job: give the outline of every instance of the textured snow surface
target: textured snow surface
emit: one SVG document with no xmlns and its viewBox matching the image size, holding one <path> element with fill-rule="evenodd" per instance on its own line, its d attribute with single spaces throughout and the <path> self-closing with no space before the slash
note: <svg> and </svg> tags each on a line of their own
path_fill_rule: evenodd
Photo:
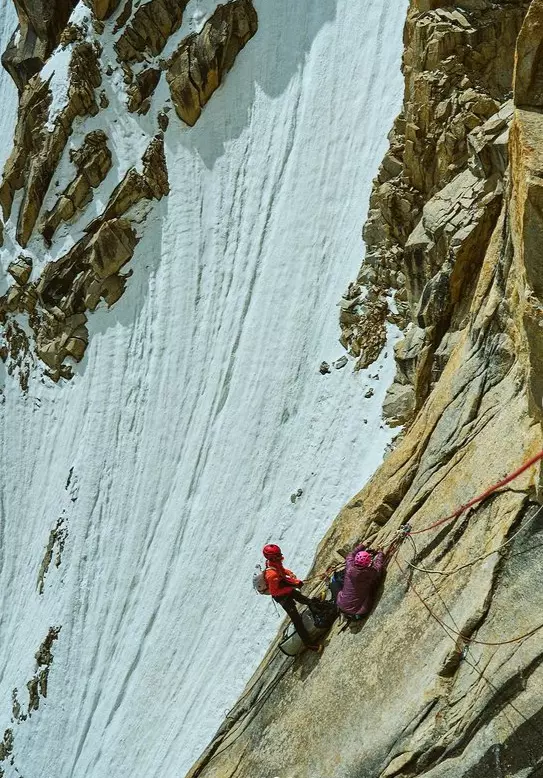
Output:
<svg viewBox="0 0 543 778">
<path fill-rule="evenodd" d="M 71 45 L 64 48 L 59 48 L 44 66 L 40 74 L 41 79 L 49 82 L 49 87 L 52 97 L 51 105 L 49 111 L 49 118 L 45 128 L 51 133 L 54 129 L 54 121 L 66 106 L 68 98 L 69 76 L 69 68 L 73 47 Z"/>
<path fill-rule="evenodd" d="M 0 127 L 1 131 L 0 154 L 0 165 L 2 169 L 11 149 L 11 141 L 16 119 L 18 102 L 17 95 L 17 90 L 13 82 L 0 65 Z M 0 0 L 0 53 L 4 52 L 18 23 L 17 17 L 12 0 Z"/>
<path fill-rule="evenodd" d="M 364 483 L 381 460 L 392 434 L 380 421 L 380 406 L 393 374 L 392 343 L 372 369 L 354 375 L 351 366 L 320 376 L 319 364 L 341 357 L 337 301 L 359 268 L 363 248 L 360 236 L 372 179 L 387 145 L 386 135 L 399 108 L 402 86 L 399 68 L 406 3 L 395 0 L 256 0 L 260 27 L 193 129 L 184 128 L 173 114 L 165 142 L 172 190 L 143 226 L 126 294 L 112 310 L 100 310 L 90 317 L 90 347 L 72 382 L 55 385 L 34 380 L 26 398 L 7 377 L 1 422 L 0 583 L 0 732 L 13 725 L 15 766 L 25 778 L 180 778 L 203 749 L 259 662 L 280 622 L 269 598 L 256 596 L 251 587 L 252 572 L 264 542 L 280 542 L 288 565 L 303 577 L 322 535 L 342 506 Z M 26 684 L 35 670 L 34 654 L 51 625 L 61 626 L 49 679 L 48 697 L 27 721 L 10 725 L 12 689 L 17 686 L 23 707 L 28 703 Z M 41 597 L 35 585 L 50 532 L 62 515 L 69 533 L 59 568 L 51 565 Z M 110 128 L 118 169 L 126 168 L 128 142 L 121 143 L 122 99 L 108 85 Z M 1 76 L 3 158 L 7 155 L 14 122 L 15 89 Z M 189 29 L 198 28 L 214 4 L 191 2 L 187 18 Z M 10 2 L 0 0 L 3 45 L 16 25 Z M 8 765 L 7 778 L 20 774 Z"/>
</svg>

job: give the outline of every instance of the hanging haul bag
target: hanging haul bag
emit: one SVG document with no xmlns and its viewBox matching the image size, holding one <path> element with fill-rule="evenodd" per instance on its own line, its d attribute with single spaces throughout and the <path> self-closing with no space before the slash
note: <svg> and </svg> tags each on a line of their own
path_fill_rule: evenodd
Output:
<svg viewBox="0 0 543 778">
<path fill-rule="evenodd" d="M 253 574 L 253 587 L 258 594 L 265 595 L 270 595 L 265 575 L 265 571 L 263 571 L 260 565 L 256 565 L 255 570 Z"/>
</svg>

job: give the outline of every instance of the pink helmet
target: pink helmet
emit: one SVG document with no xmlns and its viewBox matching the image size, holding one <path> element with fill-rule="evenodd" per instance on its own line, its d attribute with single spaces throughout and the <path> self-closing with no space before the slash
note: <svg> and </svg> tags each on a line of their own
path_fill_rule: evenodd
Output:
<svg viewBox="0 0 543 778">
<path fill-rule="evenodd" d="M 369 552 L 365 551 L 360 551 L 356 553 L 354 560 L 354 564 L 359 567 L 366 568 L 370 567 L 372 563 L 372 556 Z"/>
</svg>

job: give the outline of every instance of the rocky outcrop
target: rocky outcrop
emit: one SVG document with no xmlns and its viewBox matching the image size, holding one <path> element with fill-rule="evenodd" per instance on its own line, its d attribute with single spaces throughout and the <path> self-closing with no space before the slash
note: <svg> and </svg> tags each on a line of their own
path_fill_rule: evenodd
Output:
<svg viewBox="0 0 543 778">
<path fill-rule="evenodd" d="M 52 130 L 46 128 L 51 102 L 51 97 L 48 86 L 36 75 L 24 90 L 21 100 L 13 150 L 6 165 L 0 190 L 0 202 L 6 219 L 10 217 L 15 191 L 25 188 L 19 211 L 17 229 L 17 240 L 23 248 L 27 245 L 37 221 L 45 196 L 70 136 L 75 118 L 97 114 L 99 110 L 94 90 L 101 84 L 101 76 L 98 64 L 96 47 L 86 41 L 74 47 L 69 68 L 69 82 L 66 105 L 55 118 Z"/>
<path fill-rule="evenodd" d="M 48 678 L 50 667 L 53 661 L 53 655 L 52 650 L 53 644 L 58 638 L 61 628 L 59 627 L 50 627 L 47 635 L 35 655 L 37 669 L 33 678 L 27 684 L 29 695 L 28 715 L 30 716 L 32 711 L 39 709 L 40 698 L 46 698 L 47 694 Z"/>
<path fill-rule="evenodd" d="M 45 127 L 52 99 L 47 85 L 36 77 L 24 91 L 20 99 L 18 114 L 18 119 L 15 131 L 13 149 L 5 165 L 0 190 L 0 202 L 5 220 L 10 217 L 15 193 L 23 187 L 27 178 L 31 159 L 39 154 L 44 143 Z"/>
<path fill-rule="evenodd" d="M 517 51 L 515 61 L 514 89 L 516 105 L 521 108 L 540 108 L 543 104 L 543 71 L 542 30 L 543 22 L 542 5 L 540 1 L 534 0 L 531 4 L 517 43 Z"/>
<path fill-rule="evenodd" d="M 258 24 L 257 15 L 251 0 L 236 0 L 225 5 L 219 5 L 200 33 L 190 36 L 183 42 L 170 59 L 166 76 L 175 108 L 179 117 L 191 127 L 195 124 L 207 103 L 233 65 L 238 54 L 256 32 Z"/>
<path fill-rule="evenodd" d="M 57 45 L 71 13 L 78 0 L 14 0 L 19 20 L 19 25 L 2 57 L 2 63 L 11 76 L 21 92 L 32 76 L 39 72 L 52 51 Z"/>
<path fill-rule="evenodd" d="M 158 68 L 146 68 L 139 73 L 127 90 L 128 96 L 128 110 L 131 112 L 138 111 L 145 114 L 149 109 L 150 105 L 150 98 L 157 86 L 161 76 L 161 70 Z"/>
<path fill-rule="evenodd" d="M 467 261 L 475 273 L 499 213 L 503 177 L 507 164 L 508 127 L 511 117 L 510 99 L 516 39 L 529 2 L 495 4 L 484 0 L 452 9 L 447 2 L 412 2 L 406 24 L 404 61 L 405 87 L 404 108 L 390 135 L 390 146 L 373 187 L 368 222 L 363 230 L 368 252 L 358 277 L 345 296 L 341 311 L 342 343 L 358 360 L 358 367 L 366 367 L 378 356 L 385 343 L 387 321 L 397 324 L 406 332 L 406 343 L 399 346 L 400 372 L 385 406 L 392 422 L 407 423 L 422 405 L 444 365 L 453 337 L 446 334 L 461 320 L 470 291 L 469 275 L 463 271 Z M 442 308 L 437 321 L 427 307 L 429 299 Z M 408 354 L 408 366 L 402 365 L 402 353 Z M 423 338 L 417 328 L 425 330 Z"/>
<path fill-rule="evenodd" d="M 25 297 L 25 291 L 16 283 L 5 296 L 3 306 L 0 304 L 0 323 L 4 326 L 2 342 L 0 346 L 0 358 L 7 368 L 8 375 L 18 378 L 20 388 L 24 393 L 28 390 L 30 374 L 34 363 L 30 341 L 26 332 L 16 320 L 8 317 L 1 307 L 5 307 L 10 313 L 19 310 L 21 306 L 27 304 Z"/>
<path fill-rule="evenodd" d="M 376 608 L 359 630 L 333 627 L 322 657 L 305 656 L 293 664 L 271 651 L 249 687 L 248 693 L 228 717 L 213 743 L 189 775 L 213 778 L 298 774 L 324 778 L 356 775 L 380 778 L 491 776 L 494 763 L 516 765 L 506 773 L 517 778 L 531 774 L 540 757 L 539 722 L 543 714 L 538 689 L 542 681 L 543 659 L 540 635 L 521 638 L 542 624 L 543 600 L 531 583 L 542 572 L 537 549 L 543 537 L 543 519 L 535 513 L 540 472 L 535 468 L 467 515 L 405 541 L 391 565 Z M 543 446 L 539 417 L 531 413 L 527 335 L 514 303 L 525 290 L 520 255 L 513 252 L 509 200 L 501 215 L 482 266 L 468 320 L 436 386 L 407 434 L 366 488 L 344 510 L 321 545 L 311 577 L 337 561 L 336 549 L 350 548 L 363 537 L 386 547 L 402 523 L 410 522 L 414 530 L 422 530 L 498 480 Z"/>
<path fill-rule="evenodd" d="M 89 6 L 98 20 L 103 20 L 109 17 L 118 7 L 120 0 L 84 0 L 85 4 Z"/>
<path fill-rule="evenodd" d="M 145 61 L 146 56 L 158 56 L 163 50 L 169 38 L 181 25 L 184 11 L 189 0 L 150 0 L 138 8 L 127 26 L 115 44 L 115 48 L 118 56 L 121 61 L 128 64 Z"/>
<path fill-rule="evenodd" d="M 514 81 L 509 56 L 499 60 L 515 85 L 514 104 L 504 98 L 491 114 L 465 133 L 462 169 L 441 169 L 438 160 L 412 190 L 420 205 L 417 214 L 396 244 L 402 263 L 409 321 L 405 338 L 396 348 L 399 376 L 389 402 L 398 416 L 410 414 L 411 422 L 368 485 L 343 510 L 320 545 L 310 579 L 337 563 L 338 555 L 362 540 L 387 548 L 395 538 L 400 540 L 372 615 L 359 627 L 333 626 L 321 656 L 306 654 L 293 662 L 272 648 L 205 753 L 188 775 L 192 778 L 247 778 L 262 774 L 322 778 L 484 778 L 537 776 L 541 771 L 543 595 L 532 583 L 542 575 L 541 463 L 536 463 L 474 507 L 446 520 L 460 507 L 542 450 L 543 342 L 543 276 L 541 270 L 543 136 L 538 51 L 543 44 L 543 1 L 533 0 L 518 38 Z M 418 26 L 435 41 L 426 56 L 444 44 L 440 32 L 447 32 L 446 56 L 461 62 L 466 53 L 449 47 L 456 40 L 439 5 L 412 1 L 408 26 Z M 497 12 L 518 13 L 521 4 L 462 3 L 466 10 L 454 9 L 473 22 L 485 5 L 488 29 L 506 30 L 497 20 Z M 436 108 L 422 89 L 419 110 L 433 114 Z M 445 24 L 431 34 L 423 28 L 438 17 Z M 404 152 L 398 145 L 393 156 L 404 166 Z M 479 34 L 480 46 L 467 56 L 486 50 Z M 409 523 L 412 535 L 397 533 Z M 397 237 L 406 221 L 397 221 Z M 419 56 L 416 50 L 405 55 L 413 60 Z"/>
<path fill-rule="evenodd" d="M 127 219 L 113 219 L 104 222 L 93 236 L 87 236 L 77 243 L 64 257 L 47 265 L 36 285 L 39 304 L 29 320 L 34 332 L 37 356 L 49 367 L 48 374 L 54 380 L 71 377 L 71 368 L 63 362 L 69 357 L 77 362 L 81 360 L 88 344 L 87 311 L 94 310 L 102 297 L 109 306 L 117 301 L 124 291 L 125 279 L 118 275 L 119 270 L 131 259 L 138 237 Z"/>
<path fill-rule="evenodd" d="M 163 137 L 159 134 L 150 143 L 142 159 L 142 174 L 131 168 L 114 191 L 101 215 L 87 226 L 86 233 L 64 256 L 46 265 L 38 279 L 32 282 L 27 258 L 22 257 L 10 267 L 15 283 L 0 300 L 0 321 L 7 325 L 6 340 L 9 346 L 4 348 L 3 357 L 12 372 L 32 362 L 30 340 L 9 314 L 27 314 L 32 333 L 36 355 L 47 367 L 47 374 L 54 380 L 71 377 L 72 371 L 66 360 L 82 361 L 88 344 L 87 316 L 89 311 L 94 311 L 102 299 L 109 306 L 113 305 L 124 292 L 127 276 L 119 274 L 132 257 L 139 239 L 129 217 L 133 208 L 144 201 L 159 200 L 169 192 Z M 93 167 L 88 140 L 83 148 L 75 152 L 74 161 L 76 165 L 90 161 Z M 96 133 L 93 138 L 99 145 L 105 143 L 105 136 Z M 24 372 L 24 388 L 28 385 L 29 365 Z"/>
<path fill-rule="evenodd" d="M 70 152 L 70 158 L 78 173 L 59 198 L 53 208 L 45 214 L 40 229 L 47 245 L 51 245 L 52 238 L 59 225 L 64 221 L 68 221 L 92 199 L 92 190 L 98 187 L 105 178 L 112 165 L 112 156 L 108 146 L 108 140 L 106 134 L 101 129 L 89 133 L 85 138 L 82 146 L 77 150 Z"/>
<path fill-rule="evenodd" d="M 18 696 L 18 689 L 14 688 L 12 692 L 11 704 L 12 716 L 11 720 L 14 725 L 23 725 L 40 706 L 40 699 L 47 697 L 49 672 L 54 658 L 52 648 L 60 633 L 61 627 L 52 626 L 35 654 L 36 669 L 26 686 L 28 693 L 28 704 L 23 708 Z M 5 770 L 11 768 L 10 774 L 21 774 L 16 766 L 15 740 L 17 729 L 13 727 L 7 729 L 0 744 L 0 778 L 6 775 Z"/>
<path fill-rule="evenodd" d="M 151 135 L 139 167 L 134 163 L 122 176 L 99 215 L 86 224 L 80 224 L 95 189 L 103 183 L 116 161 L 115 149 L 98 117 L 75 148 L 68 145 L 74 130 L 80 131 L 88 117 L 96 117 L 109 106 L 110 98 L 102 86 L 102 47 L 98 39 L 105 29 L 103 21 L 119 9 L 115 24 L 117 64 L 109 62 L 104 70 L 109 78 L 116 70 L 125 82 L 127 99 L 121 106 L 143 114 L 148 112 L 165 64 L 158 58 L 172 34 L 180 28 L 187 1 L 154 0 L 134 5 L 128 0 L 122 5 L 116 0 L 84 0 L 95 16 L 94 25 L 67 23 L 74 1 L 50 3 L 45 11 L 39 1 L 16 0 L 21 23 L 39 32 L 40 60 L 20 82 L 21 92 L 13 148 L 4 169 L 0 189 L 0 201 L 14 255 L 7 270 L 13 282 L 0 298 L 0 354 L 9 375 L 18 376 L 23 392 L 27 389 L 32 372 L 44 365 L 46 374 L 55 381 L 73 376 L 71 363 L 82 360 L 88 343 L 87 316 L 103 301 L 110 307 L 122 296 L 130 271 L 126 269 L 139 240 L 135 225 L 143 222 L 153 203 L 170 193 L 163 134 L 168 128 L 170 106 L 162 105 L 155 115 L 156 133 Z M 219 6 L 200 34 L 180 43 L 198 56 L 201 80 L 201 105 L 205 104 L 231 66 L 238 51 L 256 29 L 256 13 L 249 2 L 236 0 L 227 6 Z M 64 222 L 76 225 L 81 236 L 68 251 L 55 247 L 58 227 Z M 36 72 L 58 42 L 64 48 L 53 55 L 60 58 L 47 81 Z M 55 259 L 35 266 L 37 231 Z M 62 83 L 62 61 L 69 56 L 67 83 Z M 44 212 L 53 181 L 59 192 Z M 64 171 L 75 168 L 75 174 L 67 177 Z M 0 224 L 0 240 L 5 225 Z M 59 170 L 67 180 L 60 181 Z"/>
<path fill-rule="evenodd" d="M 234 63 L 236 56 L 257 30 L 257 15 L 251 0 L 234 0 L 224 5 L 219 5 L 199 33 L 191 35 L 184 39 L 166 64 L 157 60 L 172 35 L 181 25 L 187 1 L 151 0 L 137 9 L 115 44 L 115 50 L 124 70 L 124 79 L 127 86 L 129 111 L 145 113 L 149 110 L 152 96 L 161 77 L 161 69 L 167 68 L 167 78 L 172 98 L 179 117 L 192 127 L 197 120 L 201 111 Z M 154 60 L 156 67 L 145 67 L 135 75 L 134 66 L 140 62 Z"/>
<path fill-rule="evenodd" d="M 508 102 L 497 114 L 467 137 L 468 145 L 472 152 L 466 168 L 423 206 L 421 219 L 404 244 L 403 264 L 405 289 L 413 320 L 406 327 L 405 339 L 396 345 L 395 352 L 398 369 L 395 381 L 389 390 L 384 406 L 385 415 L 393 423 L 405 423 L 419 409 L 442 372 L 464 322 L 476 279 L 500 211 L 503 188 L 503 176 L 507 167 L 509 127 L 513 111 L 512 103 Z"/>
<path fill-rule="evenodd" d="M 97 58 L 97 48 L 85 41 L 74 48 L 69 68 L 69 82 L 67 104 L 56 119 L 53 131 L 45 134 L 45 141 L 39 155 L 30 161 L 29 169 L 24 193 L 20 208 L 17 229 L 17 241 L 24 247 L 29 240 L 39 215 L 43 201 L 70 135 L 75 118 L 90 115 L 96 115 L 99 111 L 95 93 L 95 89 L 101 85 L 101 76 Z"/>
<path fill-rule="evenodd" d="M 61 563 L 63 550 L 67 539 L 68 533 L 66 525 L 65 516 L 63 515 L 57 521 L 54 528 L 51 530 L 42 562 L 39 569 L 37 587 L 39 595 L 43 594 L 45 589 L 45 580 L 54 556 L 54 561 L 55 567 L 59 567 Z"/>
<path fill-rule="evenodd" d="M 8 265 L 8 272 L 17 283 L 22 286 L 26 285 L 30 277 L 32 270 L 32 260 L 29 258 L 22 255 L 16 260 Z"/>
<path fill-rule="evenodd" d="M 87 228 L 87 232 L 96 232 L 105 221 L 122 216 L 132 207 L 143 200 L 159 199 L 169 194 L 169 186 L 164 147 L 163 135 L 159 134 L 150 143 L 142 159 L 142 174 L 134 168 L 129 169 L 123 179 L 114 190 L 110 197 L 107 205 L 100 217 L 91 223 Z"/>
</svg>

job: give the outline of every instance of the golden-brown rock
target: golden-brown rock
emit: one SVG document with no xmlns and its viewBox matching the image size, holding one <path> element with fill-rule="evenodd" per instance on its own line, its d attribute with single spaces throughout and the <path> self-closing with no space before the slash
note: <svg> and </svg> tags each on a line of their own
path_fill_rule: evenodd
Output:
<svg viewBox="0 0 543 778">
<path fill-rule="evenodd" d="M 132 207 L 143 200 L 159 200 L 169 193 L 168 174 L 164 150 L 164 140 L 161 133 L 152 139 L 142 158 L 143 168 L 142 173 L 138 173 L 135 168 L 129 169 L 123 179 L 113 191 L 106 207 L 101 215 L 87 226 L 86 231 L 90 233 L 96 232 L 105 221 L 123 216 Z"/>
<path fill-rule="evenodd" d="M 178 116 L 189 126 L 193 126 L 199 118 L 202 110 L 233 65 L 238 54 L 257 31 L 258 25 L 257 15 L 251 0 L 236 0 L 225 5 L 219 5 L 200 32 L 185 39 L 170 59 L 167 76 L 171 94 Z"/>
<path fill-rule="evenodd" d="M 9 269 L 16 282 L 0 300 L 0 318 L 5 322 L 9 314 L 27 313 L 35 339 L 37 357 L 48 367 L 48 375 L 54 380 L 71 377 L 72 371 L 65 359 L 82 360 L 88 343 L 88 333 L 85 325 L 87 312 L 95 309 L 102 299 L 110 307 L 122 296 L 130 271 L 123 276 L 119 273 L 132 258 L 138 239 L 129 217 L 131 209 L 142 201 L 158 200 L 169 193 L 163 135 L 159 134 L 152 139 L 142 159 L 142 174 L 132 168 L 113 192 L 102 214 L 87 226 L 85 235 L 64 255 L 46 265 L 36 283 L 28 283 L 32 264 L 23 257 Z M 100 181 L 103 170 L 111 163 L 105 132 L 93 131 L 80 149 L 72 153 L 72 160 L 80 172 L 78 187 L 69 187 L 73 203 L 78 202 L 80 186 L 86 192 Z M 10 341 L 13 345 L 6 355 L 8 362 L 21 373 L 27 386 L 29 369 L 24 366 L 32 360 L 30 345 L 8 321 Z M 140 209 L 138 220 L 145 214 Z M 62 197 L 57 205 L 62 207 Z"/>
<path fill-rule="evenodd" d="M 45 127 L 51 102 L 51 95 L 46 83 L 35 77 L 24 90 L 20 98 L 17 123 L 14 138 L 13 149 L 5 165 L 0 190 L 0 202 L 5 220 L 10 218 L 15 192 L 23 187 L 26 179 L 32 158 L 39 153 L 45 141 Z"/>
<path fill-rule="evenodd" d="M 96 48 L 87 41 L 74 46 L 69 67 L 69 82 L 67 103 L 55 120 L 52 131 L 45 129 L 51 103 L 51 95 L 47 86 L 36 75 L 25 88 L 21 98 L 13 151 L 5 167 L 0 193 L 0 201 L 6 219 L 10 216 L 15 191 L 25 188 L 19 209 L 17 228 L 17 238 L 21 246 L 26 246 L 31 236 L 40 212 L 44 198 L 66 145 L 76 116 L 95 115 L 99 110 L 94 90 L 102 83 Z"/>
<path fill-rule="evenodd" d="M 128 25 L 120 36 L 115 45 L 116 52 L 120 60 L 125 63 L 141 62 L 145 59 L 145 55 L 157 56 L 161 53 L 170 37 L 181 25 L 184 11 L 189 0 L 150 0 L 137 9 Z"/>
<path fill-rule="evenodd" d="M 149 100 L 160 80 L 161 72 L 160 68 L 146 68 L 139 73 L 135 78 L 133 83 L 127 88 L 128 98 L 128 110 L 131 112 L 138 111 L 143 112 L 145 106 L 147 109 L 151 106 Z"/>
<path fill-rule="evenodd" d="M 467 138 L 464 164 L 421 201 L 422 217 L 403 239 L 401 250 L 411 254 L 404 267 L 409 306 L 416 314 L 395 350 L 399 373 L 390 403 L 396 414 L 410 413 L 412 422 L 366 487 L 342 510 L 319 547 L 311 578 L 336 562 L 338 549 L 350 549 L 363 539 L 386 548 L 407 523 L 411 529 L 391 561 L 374 610 L 360 627 L 333 626 L 321 656 L 305 654 L 292 665 L 276 651 L 277 640 L 237 704 L 187 778 L 251 778 L 264 774 L 302 778 L 487 778 L 536 776 L 540 770 L 543 666 L 543 593 L 533 584 L 543 573 L 540 551 L 543 535 L 540 462 L 478 504 L 448 519 L 456 510 L 542 450 L 543 342 L 543 272 L 540 258 L 543 239 L 543 118 L 539 109 L 523 102 L 514 113 L 505 104 Z M 491 23 L 500 9 L 514 10 L 513 4 L 465 3 L 472 23 L 483 6 Z M 540 2 L 534 2 L 529 27 L 533 52 L 543 45 L 543 27 L 533 21 Z M 419 0 L 412 3 L 412 11 L 429 13 L 443 4 Z M 397 147 L 386 166 L 391 174 L 401 154 Z M 352 287 L 345 299 L 357 300 L 358 290 Z"/>
<path fill-rule="evenodd" d="M 93 10 L 94 14 L 98 20 L 103 20 L 109 17 L 118 7 L 120 0 L 84 0 L 85 3 Z"/>
<path fill-rule="evenodd" d="M 99 118 L 87 125 L 86 117 L 96 117 L 109 106 L 110 99 L 101 75 L 102 45 L 98 37 L 111 30 L 104 20 L 119 10 L 114 26 L 118 62 L 106 62 L 105 75 L 124 78 L 128 95 L 128 110 L 146 113 L 166 64 L 158 58 L 171 36 L 180 26 L 188 0 L 151 0 L 134 3 L 130 0 L 84 0 L 94 13 L 91 25 L 83 16 L 76 24 L 67 22 L 76 0 L 55 0 L 44 7 L 43 0 L 16 0 L 25 48 L 21 62 L 13 60 L 21 91 L 13 149 L 4 168 L 0 191 L 0 201 L 5 221 L 10 221 L 10 239 L 16 244 L 9 270 L 13 282 L 0 298 L 0 353 L 10 375 L 19 373 L 22 388 L 26 390 L 31 369 L 39 364 L 35 355 L 48 367 L 46 372 L 54 381 L 72 376 L 71 362 L 82 359 L 88 340 L 85 322 L 73 323 L 103 302 L 110 307 L 123 295 L 131 270 L 127 267 L 138 240 L 134 224 L 142 224 L 152 208 L 151 203 L 169 194 L 163 132 L 167 128 L 170 106 L 159 105 L 153 113 L 162 132 L 150 138 L 139 168 L 136 159 L 111 194 L 101 213 L 86 224 L 80 222 L 96 188 L 106 179 L 116 152 L 101 128 Z M 206 35 L 196 43 L 202 47 L 201 73 L 204 101 L 216 87 L 212 79 L 230 68 L 255 11 L 250 4 L 236 0 L 225 9 L 220 6 L 206 27 Z M 52 89 L 37 73 L 57 42 L 70 60 L 64 102 L 53 98 Z M 20 250 L 29 246 L 28 255 L 36 253 L 36 226 L 56 259 L 46 263 L 31 281 L 32 265 Z M 62 221 L 73 222 L 82 237 L 64 254 L 55 243 L 56 232 Z M 67 149 L 77 119 L 77 129 L 86 132 L 82 146 Z M 55 97 L 62 98 L 62 91 L 55 90 Z M 0 241 L 4 226 L 0 220 Z"/>
<path fill-rule="evenodd" d="M 515 63 L 514 94 L 515 104 L 520 107 L 543 108 L 543 46 L 542 41 L 543 19 L 543 0 L 533 0 L 530 7 L 519 35 Z"/>
<path fill-rule="evenodd" d="M 374 611 L 360 629 L 331 629 L 322 658 L 305 655 L 293 665 L 272 649 L 250 684 L 250 691 L 232 711 L 209 748 L 189 774 L 190 778 L 252 778 L 259 774 L 346 778 L 350 776 L 453 778 L 492 777 L 495 752 L 516 768 L 508 773 L 519 778 L 537 764 L 539 734 L 536 725 L 543 709 L 538 689 L 543 679 L 543 648 L 536 628 L 542 624 L 543 595 L 531 582 L 543 569 L 536 549 L 543 538 L 543 521 L 536 513 L 540 469 L 538 465 L 467 514 L 404 541 L 391 565 Z M 366 488 L 346 506 L 321 544 L 311 576 L 335 562 L 335 552 L 372 536 L 374 545 L 388 545 L 402 523 L 422 531 L 495 483 L 543 447 L 540 409 L 531 404 L 528 334 L 515 303 L 526 292 L 522 246 L 513 223 L 516 191 L 504 206 L 479 273 L 466 323 L 441 376 L 414 423 Z M 522 710 L 523 717 L 512 719 L 513 710 Z"/>
<path fill-rule="evenodd" d="M 128 220 L 119 218 L 110 220 L 103 223 L 88 245 L 89 257 L 89 263 L 97 279 L 102 280 L 117 273 L 131 258 L 137 241 L 136 235 Z"/>
<path fill-rule="evenodd" d="M 39 72 L 44 63 L 56 45 L 72 11 L 78 0 L 13 0 L 19 19 L 19 27 L 12 37 L 2 57 L 2 63 L 11 76 L 21 92 L 32 76 Z"/>
<path fill-rule="evenodd" d="M 70 153 L 70 158 L 78 173 L 60 196 L 53 208 L 44 215 L 40 229 L 47 244 L 50 245 L 54 234 L 61 222 L 71 220 L 77 212 L 92 199 L 92 190 L 98 186 L 104 180 L 112 165 L 112 156 L 108 146 L 106 134 L 101 130 L 96 130 L 87 134 L 81 147 L 77 150 Z"/>
<path fill-rule="evenodd" d="M 385 406 L 393 411 L 394 422 L 408 423 L 423 403 L 446 363 L 454 336 L 465 315 L 475 276 L 498 216 L 507 160 L 508 131 L 512 116 L 510 97 L 516 39 L 529 3 L 525 2 L 497 4 L 485 0 L 457 9 L 444 2 L 411 2 L 406 28 L 403 68 L 406 86 L 403 110 L 390 135 L 390 146 L 374 184 L 364 236 L 367 245 L 366 258 L 357 280 L 356 288 L 371 287 L 382 300 L 395 297 L 392 309 L 382 311 L 381 338 L 375 338 L 378 329 L 362 308 L 352 310 L 348 320 L 341 316 L 342 343 L 355 357 L 365 349 L 368 342 L 376 343 L 369 357 L 374 360 L 385 343 L 384 324 L 387 319 L 405 330 L 410 324 L 426 329 L 424 348 L 416 359 L 410 348 L 410 381 L 399 371 Z M 400 406 L 405 408 L 405 415 L 397 416 Z"/>
</svg>

